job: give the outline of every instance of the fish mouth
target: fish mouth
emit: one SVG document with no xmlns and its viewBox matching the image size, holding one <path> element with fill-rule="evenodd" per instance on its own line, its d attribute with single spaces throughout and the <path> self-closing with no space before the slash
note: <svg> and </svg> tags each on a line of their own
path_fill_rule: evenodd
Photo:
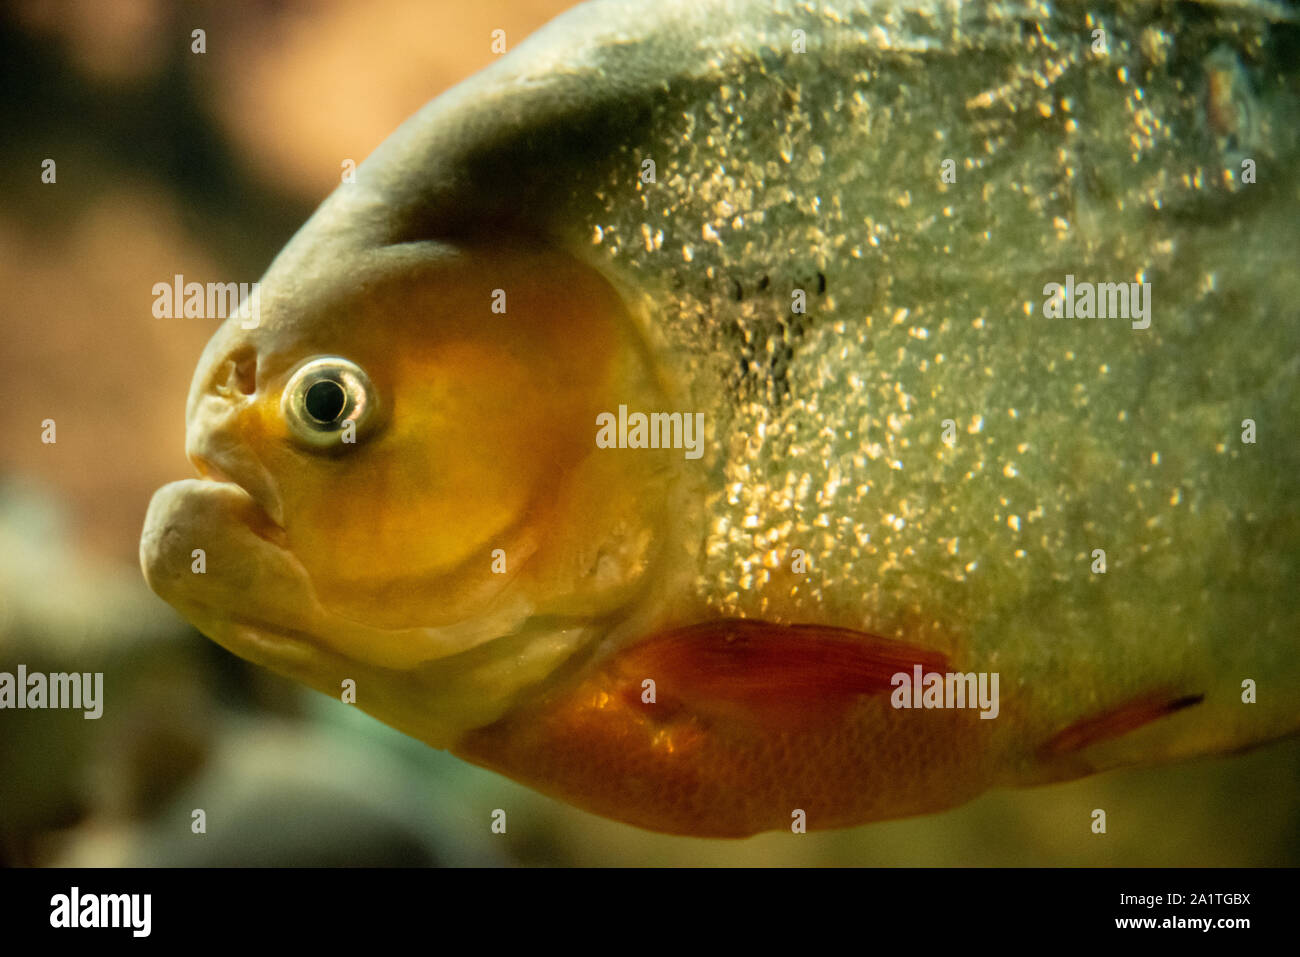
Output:
<svg viewBox="0 0 1300 957">
<path fill-rule="evenodd" d="M 296 623 L 294 610 L 310 603 L 310 585 L 279 527 L 242 485 L 209 477 L 183 479 L 158 488 L 148 506 L 140 543 L 140 565 L 150 588 L 202 631 L 222 643 L 257 647 L 261 661 L 277 657 L 300 664 L 308 654 L 306 636 L 268 623 Z"/>
<path fill-rule="evenodd" d="M 244 521 L 257 536 L 280 548 L 287 548 L 287 538 L 284 526 L 283 507 L 275 488 L 264 473 L 249 471 L 246 475 L 234 476 L 229 463 L 224 467 L 211 457 L 200 452 L 192 451 L 189 456 L 202 481 L 234 486 L 248 497 L 247 508 L 241 510 Z"/>
</svg>

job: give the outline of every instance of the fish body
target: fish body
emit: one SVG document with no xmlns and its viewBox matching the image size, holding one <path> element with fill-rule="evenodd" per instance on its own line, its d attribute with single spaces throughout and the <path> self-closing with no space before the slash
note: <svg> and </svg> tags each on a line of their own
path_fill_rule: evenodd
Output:
<svg viewBox="0 0 1300 957">
<path fill-rule="evenodd" d="M 140 549 L 149 583 L 208 635 L 238 654 L 335 696 L 351 680 L 358 706 L 407 733 L 591 810 L 658 831 L 731 837 L 787 826 L 837 827 L 951 807 L 991 786 L 1055 781 L 1117 766 L 1235 750 L 1295 732 L 1300 722 L 1300 519 L 1296 510 L 1295 373 L 1300 370 L 1300 277 L 1285 257 L 1300 237 L 1300 39 L 1293 7 L 1263 3 L 731 2 L 639 4 L 600 0 L 575 9 L 408 120 L 312 217 L 263 277 L 258 323 L 229 319 L 203 353 L 188 403 L 188 449 L 203 478 L 165 486 L 152 502 Z M 190 569 L 197 547 L 208 549 L 204 576 Z"/>
</svg>

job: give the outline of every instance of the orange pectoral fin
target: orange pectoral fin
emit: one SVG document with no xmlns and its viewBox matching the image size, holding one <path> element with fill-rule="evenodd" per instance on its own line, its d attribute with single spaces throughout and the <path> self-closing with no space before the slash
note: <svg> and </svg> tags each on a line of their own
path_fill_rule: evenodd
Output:
<svg viewBox="0 0 1300 957">
<path fill-rule="evenodd" d="M 1157 693 L 1134 699 L 1108 711 L 1075 722 L 1049 739 L 1039 752 L 1042 758 L 1053 758 L 1079 752 L 1095 744 L 1121 736 L 1160 718 L 1201 702 L 1205 696 L 1199 694 L 1180 696 Z"/>
<path fill-rule="evenodd" d="M 696 624 L 657 635 L 626 650 L 616 660 L 616 668 L 635 704 L 640 705 L 645 678 L 655 681 L 657 712 L 666 715 L 683 709 L 694 714 L 736 717 L 766 726 L 793 730 L 831 722 L 862 695 L 888 694 L 894 687 L 893 677 L 900 672 L 912 677 L 914 667 L 920 665 L 923 672 L 947 672 L 947 659 L 939 652 L 849 629 L 817 625 L 783 625 L 745 619 L 726 619 Z"/>
</svg>

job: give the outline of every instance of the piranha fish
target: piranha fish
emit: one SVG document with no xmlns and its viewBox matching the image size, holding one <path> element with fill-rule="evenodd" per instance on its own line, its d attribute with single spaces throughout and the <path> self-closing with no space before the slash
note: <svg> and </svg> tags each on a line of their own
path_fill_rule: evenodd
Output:
<svg viewBox="0 0 1300 957">
<path fill-rule="evenodd" d="M 603 0 L 577 7 L 413 116 L 329 197 L 268 268 L 256 318 L 229 318 L 202 353 L 187 404 L 187 452 L 200 477 L 160 488 L 148 510 L 140 551 L 149 585 L 207 635 L 236 654 L 357 706 L 403 732 L 588 810 L 652 830 L 708 837 L 791 827 L 832 828 L 950 808 L 992 787 L 1053 782 L 1119 766 L 1235 751 L 1300 729 L 1300 448 L 1294 439 L 1300 347 L 1300 56 L 1295 8 L 1256 0 L 1188 3 L 674 0 L 653 5 Z"/>
</svg>

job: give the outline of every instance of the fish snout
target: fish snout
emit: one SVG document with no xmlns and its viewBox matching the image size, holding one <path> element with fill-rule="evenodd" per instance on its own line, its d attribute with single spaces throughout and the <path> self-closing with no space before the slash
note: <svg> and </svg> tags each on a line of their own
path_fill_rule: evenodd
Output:
<svg viewBox="0 0 1300 957">
<path fill-rule="evenodd" d="M 245 440 L 241 423 L 258 396 L 258 351 L 246 340 L 232 342 L 222 331 L 213 338 L 201 359 L 193 381 L 186 409 L 186 455 L 202 479 L 229 483 L 242 488 L 278 529 L 283 530 L 284 514 L 281 496 L 271 475 Z"/>
<path fill-rule="evenodd" d="M 195 384 L 199 389 L 199 395 L 212 395 L 232 400 L 254 396 L 257 389 L 258 358 L 256 349 L 250 345 L 243 344 L 217 353 L 221 357 L 213 361 L 207 361 L 200 364 Z M 219 345 L 220 339 L 214 339 L 213 345 Z"/>
</svg>

